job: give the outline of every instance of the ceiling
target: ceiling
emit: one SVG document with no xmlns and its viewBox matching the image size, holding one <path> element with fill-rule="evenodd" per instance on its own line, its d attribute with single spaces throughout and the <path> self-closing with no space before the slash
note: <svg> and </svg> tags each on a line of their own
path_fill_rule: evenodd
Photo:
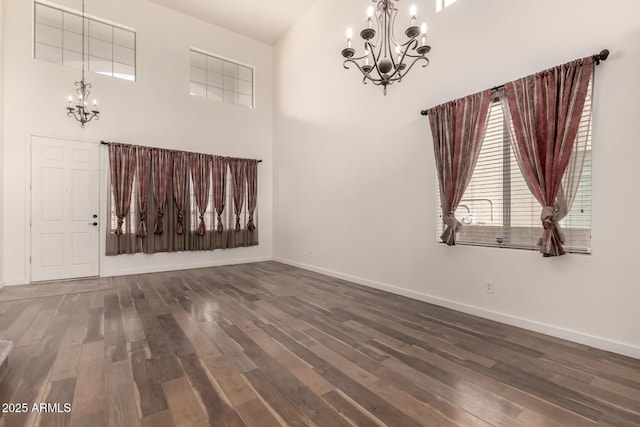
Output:
<svg viewBox="0 0 640 427">
<path fill-rule="evenodd" d="M 156 3 L 203 20 L 232 31 L 272 45 L 285 33 L 312 4 L 316 0 L 272 0 L 268 1 L 262 0 L 150 0 Z"/>
</svg>

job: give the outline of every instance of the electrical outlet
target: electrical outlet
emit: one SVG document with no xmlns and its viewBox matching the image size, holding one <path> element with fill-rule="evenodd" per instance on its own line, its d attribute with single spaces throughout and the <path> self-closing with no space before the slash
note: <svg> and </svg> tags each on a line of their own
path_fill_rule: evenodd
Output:
<svg viewBox="0 0 640 427">
<path fill-rule="evenodd" d="M 495 290 L 493 281 L 486 281 L 486 282 L 485 292 L 488 294 L 494 294 Z"/>
</svg>

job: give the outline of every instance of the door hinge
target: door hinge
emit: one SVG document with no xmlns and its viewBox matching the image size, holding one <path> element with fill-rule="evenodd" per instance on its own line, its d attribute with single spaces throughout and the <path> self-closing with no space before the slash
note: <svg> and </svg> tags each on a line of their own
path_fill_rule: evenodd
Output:
<svg viewBox="0 0 640 427">
<path fill-rule="evenodd" d="M 32 261 L 32 257 L 30 255 L 29 259 L 29 263 L 30 265 Z"/>
<path fill-rule="evenodd" d="M 32 224 L 32 220 L 30 217 L 29 221 L 29 225 L 31 228 Z"/>
</svg>

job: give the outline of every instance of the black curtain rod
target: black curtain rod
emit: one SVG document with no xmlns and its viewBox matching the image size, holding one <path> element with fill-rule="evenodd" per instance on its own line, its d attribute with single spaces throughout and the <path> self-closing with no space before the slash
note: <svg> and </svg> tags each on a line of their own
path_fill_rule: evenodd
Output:
<svg viewBox="0 0 640 427">
<path fill-rule="evenodd" d="M 611 52 L 607 49 L 603 49 L 599 54 L 594 54 L 592 57 L 596 65 L 599 65 L 601 61 L 606 61 L 610 53 Z M 491 88 L 491 91 L 494 92 L 500 89 L 504 88 L 504 84 Z M 428 114 L 428 110 L 422 110 L 420 114 L 423 116 L 427 116 Z"/>
<path fill-rule="evenodd" d="M 102 140 L 101 142 L 100 140 L 100 144 L 103 145 L 109 145 L 110 143 L 110 142 Z M 258 160 L 257 159 L 258 163 L 262 163 L 262 160 Z M 158 148 L 156 147 L 148 147 L 151 148 Z M 181 151 L 179 150 L 172 150 L 175 151 Z"/>
</svg>

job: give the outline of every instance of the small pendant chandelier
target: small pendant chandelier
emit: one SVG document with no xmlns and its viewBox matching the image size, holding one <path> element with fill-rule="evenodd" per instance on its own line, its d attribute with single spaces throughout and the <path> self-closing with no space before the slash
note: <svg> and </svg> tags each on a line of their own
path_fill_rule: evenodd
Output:
<svg viewBox="0 0 640 427">
<path fill-rule="evenodd" d="M 84 128 L 86 123 L 90 122 L 93 119 L 99 120 L 99 112 L 97 108 L 97 100 L 93 100 L 92 109 L 88 105 L 92 85 L 89 83 L 85 83 L 85 9 L 84 0 L 82 0 L 82 74 L 81 81 L 75 81 L 77 98 L 77 104 L 73 106 L 73 96 L 68 97 L 67 115 L 73 117 L 81 123 L 81 127 Z"/>
<path fill-rule="evenodd" d="M 356 51 L 352 47 L 353 31 L 350 27 L 347 31 L 347 47 L 342 50 L 342 56 L 346 58 L 343 64 L 347 70 L 352 62 L 363 74 L 363 84 L 370 80 L 374 85 L 382 86 L 385 96 L 387 92 L 387 86 L 400 81 L 418 61 L 424 61 L 423 68 L 428 65 L 429 61 L 426 55 L 431 49 L 426 40 L 427 24 L 423 23 L 420 27 L 416 26 L 416 7 L 412 5 L 410 9 L 411 25 L 404 31 L 408 40 L 403 43 L 397 42 L 394 35 L 394 23 L 398 11 L 390 0 L 373 0 L 377 5 L 376 10 L 370 5 L 367 11 L 368 19 L 368 26 L 359 33 L 364 42 L 364 55 L 355 57 Z M 373 28 L 372 19 L 375 15 L 377 27 Z"/>
</svg>

